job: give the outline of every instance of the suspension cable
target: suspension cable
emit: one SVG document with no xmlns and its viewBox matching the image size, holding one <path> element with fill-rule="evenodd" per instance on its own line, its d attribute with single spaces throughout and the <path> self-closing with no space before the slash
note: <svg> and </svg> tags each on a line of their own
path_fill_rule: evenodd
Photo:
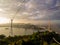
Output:
<svg viewBox="0 0 60 45">
<path fill-rule="evenodd" d="M 16 12 L 12 18 L 11 19 L 11 33 L 10 31 L 12 37 L 13 35 L 13 28 L 12 30 L 13 26 L 13 22 L 14 18 L 18 15 L 17 14 L 20 10 L 20 8 L 18 8 Z M 25 0 L 22 1 L 24 2 Z"/>
</svg>

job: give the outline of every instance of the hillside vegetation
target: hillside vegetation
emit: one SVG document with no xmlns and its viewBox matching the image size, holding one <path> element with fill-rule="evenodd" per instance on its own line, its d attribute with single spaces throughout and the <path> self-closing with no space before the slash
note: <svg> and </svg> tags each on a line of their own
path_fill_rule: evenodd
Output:
<svg viewBox="0 0 60 45">
<path fill-rule="evenodd" d="M 56 32 L 50 32 L 46 31 L 44 32 L 38 32 L 34 33 L 31 35 L 18 36 L 10 36 L 6 37 L 5 35 L 0 35 L 0 45 L 60 45 L 54 41 L 53 38 L 54 37 L 59 43 L 60 41 L 60 35 L 55 33 Z"/>
</svg>

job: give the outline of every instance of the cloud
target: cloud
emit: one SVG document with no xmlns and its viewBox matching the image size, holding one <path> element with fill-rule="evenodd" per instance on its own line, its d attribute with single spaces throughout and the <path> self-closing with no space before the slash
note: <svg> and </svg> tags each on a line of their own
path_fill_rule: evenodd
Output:
<svg viewBox="0 0 60 45">
<path fill-rule="evenodd" d="M 56 6 L 60 6 L 60 0 L 58 0 Z"/>
<path fill-rule="evenodd" d="M 60 20 L 60 6 L 56 6 L 58 7 L 51 8 L 47 11 L 46 15 L 43 19 L 49 20 L 47 19 L 52 20 Z"/>
<path fill-rule="evenodd" d="M 3 12 L 1 11 L 0 13 L 2 16 L 9 17 L 9 18 L 14 16 L 16 14 L 17 15 L 16 18 L 17 19 L 21 19 L 34 20 L 48 20 L 49 19 L 54 20 L 58 19 L 56 20 L 60 20 L 60 15 L 59 17 L 60 11 L 60 0 L 7 0 L 3 1 L 5 0 L 0 0 L 0 9 L 3 9 L 5 11 Z M 17 12 L 17 14 L 15 13 Z"/>
</svg>

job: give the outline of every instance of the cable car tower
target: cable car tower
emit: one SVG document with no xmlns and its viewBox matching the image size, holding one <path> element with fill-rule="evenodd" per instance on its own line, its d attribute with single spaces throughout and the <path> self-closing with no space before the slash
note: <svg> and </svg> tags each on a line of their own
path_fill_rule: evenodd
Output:
<svg viewBox="0 0 60 45">
<path fill-rule="evenodd" d="M 51 28 L 51 21 L 49 19 L 48 24 L 48 30 L 49 32 L 53 32 Z M 60 45 L 60 41 L 59 43 L 55 38 L 54 36 L 53 39 L 56 43 Z"/>
<path fill-rule="evenodd" d="M 20 7 L 19 9 L 17 9 L 16 13 L 14 15 L 11 19 L 11 27 L 10 36 L 14 36 L 13 31 L 13 22 L 15 18 L 16 17 L 18 12 L 20 11 Z M 19 4 L 18 8 L 20 6 Z M 24 2 L 25 0 L 22 1 Z M 23 2 L 23 4 L 24 4 L 24 3 Z"/>
<path fill-rule="evenodd" d="M 51 32 L 52 32 L 51 27 L 51 22 L 52 21 L 48 20 L 48 31 Z"/>
</svg>

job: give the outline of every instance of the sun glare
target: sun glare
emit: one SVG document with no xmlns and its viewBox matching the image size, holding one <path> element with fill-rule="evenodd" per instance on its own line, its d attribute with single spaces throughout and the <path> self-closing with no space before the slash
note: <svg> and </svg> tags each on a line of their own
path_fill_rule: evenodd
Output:
<svg viewBox="0 0 60 45">
<path fill-rule="evenodd" d="M 0 24 L 2 24 L 9 23 L 9 19 L 4 17 L 0 17 Z"/>
</svg>

